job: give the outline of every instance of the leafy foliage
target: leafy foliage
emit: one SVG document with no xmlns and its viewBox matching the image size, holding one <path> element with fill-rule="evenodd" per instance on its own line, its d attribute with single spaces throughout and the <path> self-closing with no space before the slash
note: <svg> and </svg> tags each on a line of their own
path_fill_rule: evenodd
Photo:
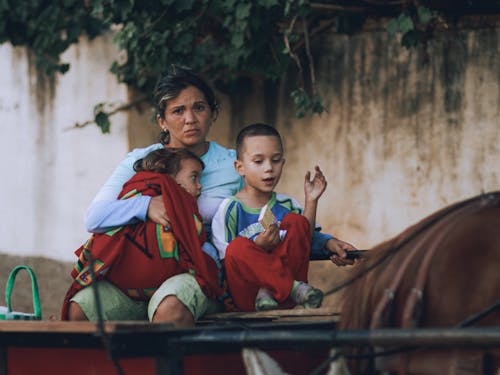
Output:
<svg viewBox="0 0 500 375">
<path fill-rule="evenodd" d="M 142 91 L 150 92 L 157 77 L 174 63 L 189 66 L 198 71 L 202 71 L 211 78 L 225 91 L 231 91 L 235 82 L 242 76 L 266 79 L 279 77 L 287 68 L 289 60 L 286 55 L 276 52 L 281 50 L 283 44 L 279 34 L 280 23 L 283 18 L 283 10 L 276 0 L 245 1 L 231 0 L 208 1 L 178 0 L 149 1 L 143 2 L 128 0 L 96 0 L 94 4 L 101 12 L 103 19 L 122 26 L 115 36 L 115 42 L 121 50 L 126 51 L 126 58 L 113 64 L 112 71 L 124 82 Z M 115 12 L 119 7 L 122 12 Z"/>
<path fill-rule="evenodd" d="M 52 74 L 56 72 L 65 73 L 69 68 L 69 64 L 60 62 L 60 56 L 72 43 L 77 43 L 80 35 L 85 34 L 92 38 L 102 33 L 108 26 L 103 20 L 92 16 L 90 9 L 84 6 L 80 0 L 65 0 L 56 2 L 39 0 L 22 0 L 16 1 L 0 0 L 0 44 L 8 41 L 15 46 L 29 46 L 35 54 L 37 67 L 48 74 Z"/>
<path fill-rule="evenodd" d="M 316 90 L 314 67 L 314 52 L 310 42 L 326 30 L 350 34 L 359 30 L 368 16 L 392 16 L 387 28 L 390 35 L 400 35 L 402 45 L 411 48 L 426 40 L 441 15 L 431 8 L 431 2 L 409 0 L 403 1 L 346 1 L 340 0 L 324 2 L 303 0 L 16 0 L 0 0 L 0 43 L 9 42 L 16 46 L 27 46 L 34 52 L 38 69 L 48 74 L 65 73 L 69 68 L 69 64 L 61 61 L 61 54 L 83 35 L 93 38 L 113 28 L 114 40 L 120 51 L 119 58 L 112 64 L 111 71 L 123 82 L 144 93 L 150 94 L 157 79 L 172 64 L 185 65 L 203 73 L 214 82 L 218 89 L 232 95 L 244 93 L 250 89 L 248 82 L 259 80 L 277 81 L 293 67 L 299 71 L 297 87 L 291 90 L 291 97 L 296 106 L 296 116 L 302 117 L 309 113 L 321 113 L 323 109 L 322 99 Z M 105 132 L 109 132 L 109 112 L 103 103 L 95 105 L 94 121 Z M 449 1 L 449 9 L 465 9 L 471 2 L 466 0 Z M 475 2 L 483 7 L 491 7 L 491 2 L 484 0 Z M 500 7 L 498 0 L 495 7 Z"/>
<path fill-rule="evenodd" d="M 407 11 L 402 13 L 396 18 L 390 20 L 388 24 L 387 29 L 390 35 L 394 36 L 399 33 L 401 34 L 401 44 L 407 48 L 415 47 L 426 40 L 426 35 L 431 28 L 433 22 L 437 21 L 437 13 L 423 6 L 420 6 L 415 8 L 411 8 Z"/>
</svg>

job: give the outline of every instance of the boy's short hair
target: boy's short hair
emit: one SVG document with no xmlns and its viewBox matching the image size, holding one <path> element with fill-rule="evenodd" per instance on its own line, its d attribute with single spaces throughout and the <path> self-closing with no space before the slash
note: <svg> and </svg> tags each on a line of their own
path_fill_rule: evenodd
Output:
<svg viewBox="0 0 500 375">
<path fill-rule="evenodd" d="M 241 154 L 244 142 L 246 138 L 253 136 L 273 136 L 278 138 L 280 145 L 281 149 L 283 149 L 282 139 L 278 131 L 272 126 L 267 124 L 261 123 L 254 123 L 243 128 L 238 134 L 236 140 L 236 147 L 237 159 L 240 159 Z"/>
<path fill-rule="evenodd" d="M 133 168 L 136 172 L 147 171 L 158 173 L 167 174 L 174 177 L 181 169 L 181 160 L 193 159 L 198 161 L 204 170 L 204 163 L 199 157 L 189 150 L 182 148 L 167 148 L 163 147 L 163 148 L 152 151 L 143 158 L 138 160 L 134 163 Z"/>
</svg>

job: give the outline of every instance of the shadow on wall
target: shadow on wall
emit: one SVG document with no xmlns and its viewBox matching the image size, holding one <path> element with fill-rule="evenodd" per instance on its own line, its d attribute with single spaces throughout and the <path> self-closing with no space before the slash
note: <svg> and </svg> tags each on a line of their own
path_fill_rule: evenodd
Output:
<svg viewBox="0 0 500 375">
<path fill-rule="evenodd" d="M 71 282 L 70 273 L 74 263 L 67 262 L 59 262 L 54 260 L 41 257 L 22 257 L 0 254 L 0 305 L 5 307 L 5 290 L 8 277 L 12 269 L 18 265 L 26 265 L 32 268 L 36 276 L 38 285 L 42 312 L 42 319 L 47 320 L 51 319 L 60 320 L 60 314 L 63 298 Z M 14 288 L 11 299 L 12 307 L 13 311 L 33 312 L 31 282 L 27 272 L 21 270 L 17 275 Z"/>
</svg>

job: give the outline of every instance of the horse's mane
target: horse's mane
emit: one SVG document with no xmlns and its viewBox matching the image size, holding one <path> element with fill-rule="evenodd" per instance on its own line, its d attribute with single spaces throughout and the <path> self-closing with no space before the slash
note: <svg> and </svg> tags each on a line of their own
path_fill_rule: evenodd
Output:
<svg viewBox="0 0 500 375">
<path fill-rule="evenodd" d="M 432 214 L 426 217 L 417 223 L 409 227 L 401 233 L 391 239 L 377 245 L 371 249 L 365 259 L 353 269 L 353 274 L 343 292 L 340 327 L 340 329 L 357 329 L 368 328 L 370 325 L 371 314 L 373 306 L 370 305 L 374 293 L 381 293 L 370 287 L 384 270 L 384 264 L 391 259 L 393 255 L 408 248 L 407 244 L 409 244 L 435 224 L 444 218 L 450 218 L 459 213 L 460 209 L 469 205 L 478 203 L 482 206 L 500 206 L 500 192 L 491 192 L 493 193 L 484 194 L 447 206 Z M 350 298 L 355 295 L 357 298 Z"/>
</svg>

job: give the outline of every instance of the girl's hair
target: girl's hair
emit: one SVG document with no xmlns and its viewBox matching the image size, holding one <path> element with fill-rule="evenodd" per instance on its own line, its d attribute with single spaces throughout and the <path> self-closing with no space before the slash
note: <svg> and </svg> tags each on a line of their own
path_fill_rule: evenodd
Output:
<svg viewBox="0 0 500 375">
<path fill-rule="evenodd" d="M 240 159 L 241 154 L 244 142 L 246 138 L 253 136 L 273 136 L 278 138 L 281 148 L 283 151 L 283 146 L 281 137 L 278 131 L 273 127 L 269 125 L 261 123 L 256 123 L 249 125 L 242 129 L 238 134 L 236 140 L 236 147 L 237 159 Z"/>
<path fill-rule="evenodd" d="M 133 166 L 134 171 L 138 172 L 143 171 L 147 171 L 165 174 L 172 176 L 177 175 L 181 168 L 181 160 L 193 159 L 198 161 L 204 170 L 204 164 L 200 158 L 189 150 L 181 148 L 167 148 L 163 147 L 163 148 L 152 151 L 143 158 L 136 161 Z"/>
<path fill-rule="evenodd" d="M 216 117 L 218 115 L 219 107 L 213 90 L 206 82 L 206 81 L 196 74 L 189 68 L 172 65 L 170 71 L 159 79 L 153 93 L 157 113 L 161 118 L 165 118 L 165 112 L 168 101 L 177 97 L 180 93 L 183 90 L 189 86 L 193 86 L 200 90 L 204 95 L 211 110 Z M 169 144 L 169 135 L 168 131 L 162 131 L 159 141 L 163 144 Z"/>
</svg>

